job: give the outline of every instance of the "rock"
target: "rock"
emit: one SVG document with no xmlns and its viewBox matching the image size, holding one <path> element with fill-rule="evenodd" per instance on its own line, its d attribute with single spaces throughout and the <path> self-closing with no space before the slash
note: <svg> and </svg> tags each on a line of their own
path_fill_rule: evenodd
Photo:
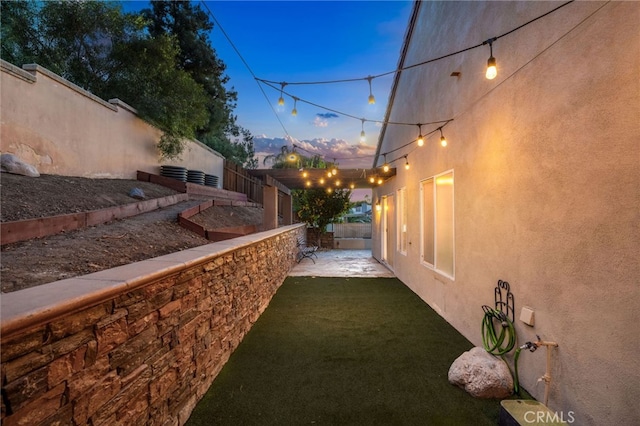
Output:
<svg viewBox="0 0 640 426">
<path fill-rule="evenodd" d="M 129 193 L 129 195 L 130 197 L 138 199 L 143 200 L 146 198 L 144 193 L 142 189 L 138 188 L 132 188 Z"/>
<path fill-rule="evenodd" d="M 13 154 L 8 153 L 4 153 L 0 155 L 0 169 L 4 172 L 32 177 L 39 177 L 40 174 L 35 167 L 29 164 L 24 162 L 17 157 Z"/>
<path fill-rule="evenodd" d="M 450 383 L 465 389 L 468 393 L 477 398 L 505 398 L 513 393 L 513 379 L 510 371 L 505 361 L 490 354 L 484 348 L 476 347 L 464 353 L 454 361 L 449 370 L 448 377 Z"/>
</svg>

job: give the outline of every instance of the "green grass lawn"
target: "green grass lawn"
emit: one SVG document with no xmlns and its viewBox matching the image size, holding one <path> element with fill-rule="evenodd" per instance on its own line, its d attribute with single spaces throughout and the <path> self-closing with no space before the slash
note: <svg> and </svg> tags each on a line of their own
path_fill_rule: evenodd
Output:
<svg viewBox="0 0 640 426">
<path fill-rule="evenodd" d="M 456 425 L 496 425 L 500 401 L 474 399 L 462 390 L 448 383 L 447 374 L 452 361 L 474 346 L 438 315 L 396 278 L 328 278 L 288 277 L 269 306 L 239 346 L 194 411 L 187 425 Z"/>
</svg>

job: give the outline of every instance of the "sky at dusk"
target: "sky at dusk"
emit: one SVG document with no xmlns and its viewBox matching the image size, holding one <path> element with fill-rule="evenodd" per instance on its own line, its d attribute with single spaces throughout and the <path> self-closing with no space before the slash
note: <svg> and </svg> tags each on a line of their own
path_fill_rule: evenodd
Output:
<svg viewBox="0 0 640 426">
<path fill-rule="evenodd" d="M 206 13 L 210 11 L 235 47 L 231 45 L 215 21 L 210 41 L 218 56 L 227 66 L 226 73 L 230 79 L 227 85 L 238 93 L 236 113 L 238 124 L 247 129 L 254 135 L 254 145 L 260 160 L 266 154 L 278 152 L 283 145 L 297 145 L 305 155 L 321 154 L 329 161 L 337 160 L 342 168 L 369 168 L 373 162 L 380 126 L 370 122 L 363 123 L 367 142 L 360 143 L 361 119 L 383 121 L 393 75 L 372 79 L 372 91 L 376 101 L 373 105 L 368 104 L 369 86 L 366 80 L 345 83 L 302 85 L 289 84 L 284 87 L 285 106 L 279 106 L 280 84 L 275 83 L 276 89 L 256 83 L 255 77 L 276 82 L 317 82 L 330 80 L 361 79 L 395 70 L 412 6 L 412 1 L 206 1 L 206 6 L 196 1 Z M 129 11 L 148 7 L 148 2 L 125 2 L 125 10 Z M 297 116 L 291 114 L 294 104 L 293 96 L 300 98 L 296 103 Z"/>
</svg>

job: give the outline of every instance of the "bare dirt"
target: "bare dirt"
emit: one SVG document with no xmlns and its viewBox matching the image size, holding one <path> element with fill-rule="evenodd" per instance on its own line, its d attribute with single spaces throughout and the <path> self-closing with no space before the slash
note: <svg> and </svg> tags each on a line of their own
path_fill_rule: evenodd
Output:
<svg viewBox="0 0 640 426">
<path fill-rule="evenodd" d="M 8 292 L 82 275 L 210 243 L 210 241 L 183 228 L 177 222 L 177 215 L 182 211 L 207 199 L 202 196 L 167 207 L 133 217 L 114 221 L 101 225 L 51 236 L 2 246 L 0 261 L 0 280 L 2 292 Z M 45 217 L 100 209 L 139 201 L 129 196 L 132 187 L 142 189 L 147 199 L 163 197 L 177 193 L 172 190 L 158 185 L 134 180 L 112 179 L 92 179 L 76 177 L 45 175 L 35 178 L 2 173 L 0 177 L 0 219 L 5 222 Z M 215 206 L 194 217 L 195 221 L 210 229 L 262 223 L 263 212 L 261 208 L 249 207 Z"/>
</svg>

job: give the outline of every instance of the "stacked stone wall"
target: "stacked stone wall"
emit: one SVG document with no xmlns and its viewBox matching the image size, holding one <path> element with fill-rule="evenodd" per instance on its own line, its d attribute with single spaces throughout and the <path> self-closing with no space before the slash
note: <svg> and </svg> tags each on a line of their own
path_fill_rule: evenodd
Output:
<svg viewBox="0 0 640 426">
<path fill-rule="evenodd" d="M 3 332 L 1 345 L 2 373 L 2 425 L 182 425 L 232 353 L 269 303 L 294 263 L 297 237 L 303 234 L 304 228 L 298 227 L 245 246 L 206 258 L 202 263 L 190 265 L 132 289 L 126 290 L 96 304 L 79 308 L 75 311 L 23 330 L 12 328 L 9 334 Z"/>
</svg>

